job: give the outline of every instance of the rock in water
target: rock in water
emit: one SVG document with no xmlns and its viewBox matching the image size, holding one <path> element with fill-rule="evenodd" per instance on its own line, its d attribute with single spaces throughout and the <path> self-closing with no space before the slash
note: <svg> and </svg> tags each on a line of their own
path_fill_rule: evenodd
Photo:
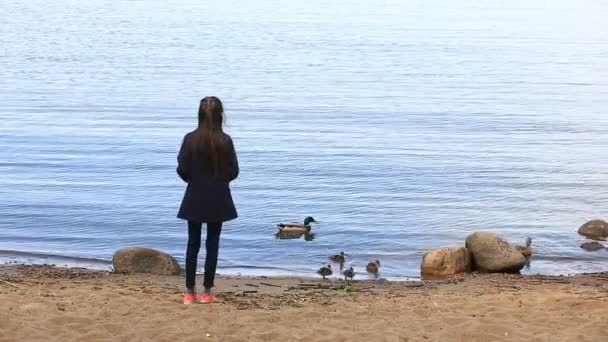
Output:
<svg viewBox="0 0 608 342">
<path fill-rule="evenodd" d="M 172 256 L 166 253 L 154 249 L 139 247 L 131 247 L 118 250 L 113 257 L 113 263 L 115 272 L 128 274 L 139 273 L 146 273 L 162 275 L 177 275 L 181 274 L 181 268 L 176 259 Z"/>
<path fill-rule="evenodd" d="M 601 244 L 598 242 L 595 241 L 591 242 L 586 242 L 582 244 L 581 244 L 580 248 L 581 248 L 587 251 L 596 251 L 604 249 L 605 247 Z"/>
<path fill-rule="evenodd" d="M 467 248 L 462 247 L 458 248 L 442 248 L 433 250 L 424 255 L 421 266 L 421 277 L 427 279 L 447 277 L 457 274 L 471 271 L 472 267 L 472 263 L 470 253 Z"/>
<path fill-rule="evenodd" d="M 604 239 L 608 237 L 608 222 L 601 220 L 591 220 L 583 225 L 579 228 L 578 233 L 589 238 L 594 239 Z"/>
<path fill-rule="evenodd" d="M 482 232 L 477 232 L 468 236 L 466 240 L 466 246 L 471 254 L 473 266 L 478 271 L 494 273 L 499 272 L 503 272 L 508 273 L 517 272 L 523 268 L 526 261 L 524 256 L 515 247 L 505 240 L 492 233 Z"/>
</svg>

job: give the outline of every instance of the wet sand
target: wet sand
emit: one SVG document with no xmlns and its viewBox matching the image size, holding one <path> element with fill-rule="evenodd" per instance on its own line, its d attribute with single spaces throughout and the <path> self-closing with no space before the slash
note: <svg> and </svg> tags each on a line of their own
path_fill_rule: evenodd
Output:
<svg viewBox="0 0 608 342">
<path fill-rule="evenodd" d="M 145 275 L 125 275 L 41 266 L 4 266 L 0 271 L 0 341 L 309 341 L 603 341 L 608 334 L 608 272 L 567 277 L 500 275 L 472 275 L 441 281 L 380 283 L 368 281 L 354 282 L 357 292 L 346 293 L 342 288 L 342 282 L 313 279 L 220 277 L 217 285 L 223 304 L 197 305 L 182 305 L 182 278 Z"/>
</svg>

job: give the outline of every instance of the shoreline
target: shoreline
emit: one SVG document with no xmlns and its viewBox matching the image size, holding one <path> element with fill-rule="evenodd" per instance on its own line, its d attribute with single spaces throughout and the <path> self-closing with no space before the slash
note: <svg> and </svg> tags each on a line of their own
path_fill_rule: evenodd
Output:
<svg viewBox="0 0 608 342">
<path fill-rule="evenodd" d="M 470 274 L 448 279 L 416 282 L 395 282 L 353 281 L 357 291 L 349 293 L 341 289 L 342 281 L 325 281 L 303 277 L 248 277 L 220 276 L 217 283 L 219 296 L 225 301 L 221 304 L 185 306 L 181 302 L 183 278 L 179 276 L 125 275 L 80 269 L 45 266 L 24 266 L 9 265 L 0 267 L 0 329 L 0 341 L 32 341 L 37 340 L 138 341 L 143 340 L 166 341 L 184 340 L 235 341 L 362 341 L 377 340 L 396 341 L 598 341 L 608 334 L 605 318 L 608 314 L 608 272 L 565 276 L 548 276 L 493 274 Z"/>
<path fill-rule="evenodd" d="M 112 259 L 107 259 L 67 256 L 63 255 L 16 250 L 0 250 L 0 267 L 13 266 L 48 266 L 60 268 L 79 268 L 102 272 L 113 272 L 113 263 Z M 280 268 L 270 269 L 272 268 L 249 266 L 242 265 L 240 266 L 227 266 L 219 267 L 218 272 L 218 276 L 231 277 L 256 277 L 289 278 L 316 278 L 316 272 L 312 271 L 307 272 L 301 271 L 296 271 Z M 421 278 L 419 274 L 416 276 L 392 276 L 382 277 L 392 281 L 419 281 Z M 373 276 L 366 275 L 363 272 L 358 275 L 373 281 Z M 198 274 L 202 274 L 202 268 L 199 268 Z M 333 278 L 337 279 L 340 278 L 334 275 Z M 181 262 L 182 270 L 184 266 Z"/>
<path fill-rule="evenodd" d="M 81 268 L 94 271 L 107 272 L 113 272 L 113 264 L 111 259 L 78 257 L 17 250 L 0 250 L 0 268 L 8 266 L 51 266 L 59 268 Z M 308 278 L 315 279 L 317 276 L 314 270 L 306 271 L 296 271 L 285 269 L 272 269 L 264 267 L 244 266 L 226 266 L 218 268 L 218 276 L 229 277 L 254 277 L 289 278 Z M 528 276 L 572 276 L 596 273 L 601 273 L 603 269 L 596 272 L 593 268 L 590 273 L 586 271 L 562 272 L 531 272 L 527 269 L 523 269 L 520 274 Z M 422 281 L 422 278 L 419 272 L 411 276 L 402 275 L 394 276 L 385 276 L 381 274 L 381 278 L 394 282 Z M 373 277 L 369 276 L 363 271 L 359 270 L 358 274 L 360 278 L 364 277 L 368 280 L 373 280 Z M 533 257 L 532 264 L 545 261 L 544 258 Z M 331 279 L 339 279 L 335 274 Z M 575 258 L 580 261 L 587 259 Z M 597 260 L 589 259 L 590 263 Z M 202 275 L 202 269 L 198 270 Z M 597 257 L 598 253 L 592 256 Z"/>
</svg>

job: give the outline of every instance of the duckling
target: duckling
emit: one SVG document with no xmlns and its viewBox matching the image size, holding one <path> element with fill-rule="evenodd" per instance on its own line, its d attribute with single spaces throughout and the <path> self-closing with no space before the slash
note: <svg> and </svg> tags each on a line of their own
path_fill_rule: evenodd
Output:
<svg viewBox="0 0 608 342">
<path fill-rule="evenodd" d="M 330 260 L 334 262 L 343 265 L 345 261 L 345 255 L 343 251 L 339 253 L 341 254 L 337 254 L 329 257 Z"/>
<path fill-rule="evenodd" d="M 526 240 L 526 245 L 524 246 L 515 246 L 515 247 L 518 251 L 522 253 L 523 256 L 527 258 L 531 256 L 532 254 L 532 248 L 531 244 L 532 242 L 532 238 L 530 237 L 529 236 Z"/>
<path fill-rule="evenodd" d="M 333 274 L 330 263 L 329 265 L 320 268 L 317 272 L 318 274 L 322 276 L 324 280 L 325 280 L 327 276 L 329 276 Z"/>
<path fill-rule="evenodd" d="M 356 274 L 354 271 L 353 267 L 350 267 L 350 268 L 346 270 L 343 273 L 345 278 L 345 282 L 346 280 L 347 282 L 350 277 L 351 282 Z"/>
<path fill-rule="evenodd" d="M 311 230 L 311 223 L 317 223 L 317 222 L 314 218 L 310 217 L 306 217 L 303 224 L 297 223 L 281 223 L 277 224 L 277 228 L 279 229 L 279 233 L 280 232 L 303 233 L 301 234 L 309 233 Z"/>
<path fill-rule="evenodd" d="M 381 267 L 380 262 L 379 260 L 374 260 L 376 261 L 369 262 L 366 267 L 366 271 L 369 273 L 373 274 L 376 276 L 378 276 L 380 265 Z"/>
</svg>

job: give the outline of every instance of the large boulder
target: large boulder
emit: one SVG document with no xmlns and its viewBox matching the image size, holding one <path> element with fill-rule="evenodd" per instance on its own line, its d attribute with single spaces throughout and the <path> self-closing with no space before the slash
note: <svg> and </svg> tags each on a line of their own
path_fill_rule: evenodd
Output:
<svg viewBox="0 0 608 342">
<path fill-rule="evenodd" d="M 461 273 L 470 272 L 472 268 L 472 263 L 470 254 L 467 248 L 462 247 L 458 248 L 443 248 L 435 249 L 425 254 L 422 260 L 421 269 L 421 275 L 423 279 L 427 279 L 447 277 Z"/>
<path fill-rule="evenodd" d="M 602 240 L 608 238 L 608 222 L 602 220 L 596 219 L 597 220 L 592 220 L 586 223 L 579 228 L 578 233 L 586 237 L 593 239 L 600 239 Z"/>
<path fill-rule="evenodd" d="M 146 273 L 162 275 L 177 275 L 181 274 L 181 268 L 176 259 L 172 256 L 166 253 L 154 249 L 139 247 L 131 247 L 118 250 L 113 257 L 113 263 L 115 272 L 128 274 L 137 273 Z"/>
<path fill-rule="evenodd" d="M 526 261 L 524 256 L 515 247 L 505 240 L 492 233 L 482 232 L 477 232 L 470 235 L 466 238 L 466 246 L 471 254 L 473 264 L 475 269 L 482 272 L 488 272 L 492 273 L 501 272 L 508 273 L 517 272 L 523 268 Z"/>
</svg>

